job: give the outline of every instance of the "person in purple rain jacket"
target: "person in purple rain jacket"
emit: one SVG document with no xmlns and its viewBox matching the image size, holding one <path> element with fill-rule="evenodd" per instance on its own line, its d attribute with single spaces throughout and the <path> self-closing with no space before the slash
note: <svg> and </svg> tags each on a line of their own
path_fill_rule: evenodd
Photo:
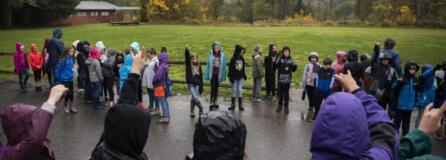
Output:
<svg viewBox="0 0 446 160">
<path fill-rule="evenodd" d="M 29 71 L 29 65 L 27 57 L 25 53 L 24 52 L 24 45 L 20 42 L 16 42 L 16 52 L 14 55 L 13 59 L 15 70 L 14 68 L 15 73 L 17 73 L 19 77 L 19 83 L 21 91 L 21 93 L 25 93 L 26 91 L 26 85 L 30 75 L 28 69 Z"/>
<path fill-rule="evenodd" d="M 386 112 L 378 103 L 375 97 L 369 95 L 358 86 L 352 77 L 350 71 L 345 75 L 336 75 L 336 79 L 342 84 L 348 93 L 344 92 L 335 93 L 328 98 L 321 109 L 313 127 L 310 151 L 312 154 L 312 160 L 329 159 L 374 159 L 385 160 L 396 159 L 396 154 L 399 144 L 399 136 Z"/>
</svg>

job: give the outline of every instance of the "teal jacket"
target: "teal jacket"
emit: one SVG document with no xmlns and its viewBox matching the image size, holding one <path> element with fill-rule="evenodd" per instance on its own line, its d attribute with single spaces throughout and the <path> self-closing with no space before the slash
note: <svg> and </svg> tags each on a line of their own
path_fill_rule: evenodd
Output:
<svg viewBox="0 0 446 160">
<path fill-rule="evenodd" d="M 401 139 L 400 144 L 398 155 L 398 159 L 401 160 L 405 160 L 409 159 L 414 160 L 442 160 L 443 158 L 438 157 L 431 155 L 431 153 L 432 145 L 428 135 L 422 131 L 418 129 L 415 129 L 407 134 L 406 136 Z"/>
<path fill-rule="evenodd" d="M 224 81 L 226 78 L 226 65 L 227 61 L 226 60 L 225 55 L 221 48 L 220 49 L 220 59 L 219 72 L 218 77 L 220 82 Z M 211 80 L 213 73 L 213 61 L 214 59 L 213 54 L 213 50 L 211 46 L 211 49 L 209 53 L 208 60 L 206 66 L 205 79 L 207 80 Z M 217 42 L 212 43 L 215 44 L 216 44 L 220 46 L 221 45 Z"/>
</svg>

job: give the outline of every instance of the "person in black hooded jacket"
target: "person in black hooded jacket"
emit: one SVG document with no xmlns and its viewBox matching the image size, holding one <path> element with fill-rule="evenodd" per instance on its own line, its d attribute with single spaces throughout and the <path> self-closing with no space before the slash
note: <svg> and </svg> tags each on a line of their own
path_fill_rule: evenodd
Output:
<svg viewBox="0 0 446 160">
<path fill-rule="evenodd" d="M 345 66 L 344 69 L 344 74 L 346 74 L 349 69 L 351 73 L 357 84 L 361 87 L 362 85 L 361 79 L 362 77 L 362 66 L 358 60 L 358 51 L 354 49 L 352 50 L 351 50 L 347 53 L 347 57 L 348 61 Z"/>
<path fill-rule="evenodd" d="M 198 54 L 193 52 L 191 56 L 191 54 L 188 47 L 186 47 L 185 52 L 186 80 L 188 84 L 188 89 L 192 96 L 190 104 L 190 113 L 191 111 L 190 117 L 195 118 L 194 109 L 196 105 L 199 109 L 199 114 L 200 116 L 203 112 L 203 108 L 200 101 L 198 97 L 198 94 L 202 95 L 203 89 L 203 78 L 202 69 L 199 60 Z"/>
<path fill-rule="evenodd" d="M 88 65 L 85 63 L 88 58 L 90 47 L 90 45 L 88 41 L 81 41 L 77 44 L 76 49 L 79 53 L 76 58 L 76 59 L 78 66 L 78 81 L 81 91 L 80 89 L 81 92 L 83 88 L 84 94 L 84 100 L 87 101 L 88 101 L 89 88 L 89 80 Z"/>
<path fill-rule="evenodd" d="M 229 69 L 228 76 L 230 80 L 232 89 L 231 108 L 230 106 L 229 110 L 234 110 L 235 108 L 235 102 L 236 98 L 238 98 L 239 106 L 239 110 L 243 112 L 244 108 L 242 102 L 242 88 L 243 80 L 246 80 L 247 77 L 245 73 L 245 61 L 243 56 L 245 52 L 245 48 L 239 45 L 235 45 L 235 50 L 233 56 L 230 61 L 229 65 Z"/>
<path fill-rule="evenodd" d="M 277 59 L 278 59 L 279 54 L 277 52 L 277 46 L 274 44 L 270 44 L 269 49 L 269 54 L 264 58 L 265 78 L 266 89 L 267 95 L 267 99 L 268 97 L 272 100 L 275 100 L 276 90 L 277 90 L 276 83 L 276 69 L 274 69 L 274 64 L 275 64 Z"/>
<path fill-rule="evenodd" d="M 139 81 L 141 72 L 144 67 L 144 61 L 141 53 L 133 56 L 133 64 L 131 72 L 128 77 L 123 86 L 120 98 L 117 104 L 108 110 L 105 118 L 104 127 L 104 131 L 99 141 L 91 155 L 90 160 L 147 160 L 147 157 L 143 150 L 147 141 L 148 137 L 150 122 L 150 114 L 147 112 L 137 107 L 138 101 L 138 96 L 137 89 L 140 85 Z"/>
<path fill-rule="evenodd" d="M 274 66 L 274 68 L 278 70 L 278 87 L 279 99 L 278 103 L 279 105 L 277 109 L 276 108 L 276 112 L 282 112 L 282 107 L 286 108 L 284 110 L 288 115 L 289 111 L 289 90 L 292 80 L 292 72 L 295 72 L 297 68 L 297 64 L 296 63 L 291 57 L 291 51 L 289 47 L 285 46 L 282 51 L 281 55 L 276 62 Z"/>
</svg>

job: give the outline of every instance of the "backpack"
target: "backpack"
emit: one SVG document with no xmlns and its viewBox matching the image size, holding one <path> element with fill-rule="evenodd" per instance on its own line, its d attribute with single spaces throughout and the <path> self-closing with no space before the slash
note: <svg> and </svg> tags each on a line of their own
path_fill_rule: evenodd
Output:
<svg viewBox="0 0 446 160">
<path fill-rule="evenodd" d="M 169 77 L 167 72 L 166 75 L 166 86 L 165 93 L 165 97 L 167 97 L 171 96 L 171 91 L 173 83 L 171 79 Z"/>
</svg>

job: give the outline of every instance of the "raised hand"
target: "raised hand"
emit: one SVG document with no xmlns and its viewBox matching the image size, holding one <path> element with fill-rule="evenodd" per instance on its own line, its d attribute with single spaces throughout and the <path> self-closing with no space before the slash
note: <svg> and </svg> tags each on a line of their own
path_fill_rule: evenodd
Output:
<svg viewBox="0 0 446 160">
<path fill-rule="evenodd" d="M 65 92 L 69 90 L 63 85 L 57 85 L 53 87 L 52 88 L 50 92 L 50 94 L 47 100 L 47 104 L 48 103 L 52 105 L 55 105 L 60 99 Z"/>
<path fill-rule="evenodd" d="M 335 75 L 336 80 L 338 80 L 342 86 L 343 86 L 346 91 L 351 93 L 352 92 L 360 88 L 357 84 L 355 80 L 353 78 L 349 69 L 347 72 L 347 74 L 342 74 L 342 73 Z"/>
</svg>

